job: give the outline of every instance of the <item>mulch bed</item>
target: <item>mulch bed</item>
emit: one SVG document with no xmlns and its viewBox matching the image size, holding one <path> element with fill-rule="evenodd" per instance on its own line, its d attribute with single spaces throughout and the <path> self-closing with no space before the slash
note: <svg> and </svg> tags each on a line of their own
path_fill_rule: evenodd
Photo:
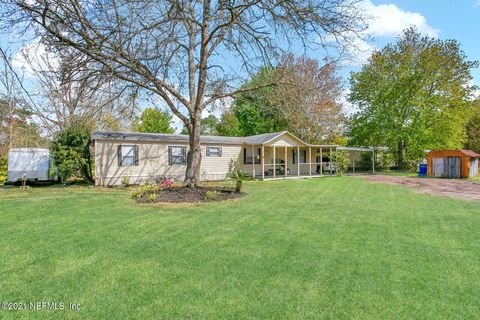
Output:
<svg viewBox="0 0 480 320">
<path fill-rule="evenodd" d="M 157 197 L 154 203 L 158 202 L 175 203 L 191 203 L 206 202 L 219 201 L 238 198 L 242 196 L 242 193 L 238 193 L 233 189 L 228 188 L 212 187 L 198 187 L 193 189 L 185 187 L 162 190 L 156 192 Z M 137 202 L 142 203 L 153 203 L 145 197 L 141 199 L 137 200 Z M 213 196 L 208 197 L 206 193 L 210 191 L 218 192 Z"/>
</svg>

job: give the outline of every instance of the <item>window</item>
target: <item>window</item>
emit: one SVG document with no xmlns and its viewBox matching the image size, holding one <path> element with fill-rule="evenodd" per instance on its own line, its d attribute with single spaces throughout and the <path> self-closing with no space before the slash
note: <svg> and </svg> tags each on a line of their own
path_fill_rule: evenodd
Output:
<svg viewBox="0 0 480 320">
<path fill-rule="evenodd" d="M 117 149 L 117 155 L 118 165 L 121 166 L 138 166 L 138 145 L 119 145 Z"/>
<path fill-rule="evenodd" d="M 221 157 L 222 155 L 222 148 L 220 147 L 207 147 L 206 150 L 206 156 L 209 157 Z"/>
<path fill-rule="evenodd" d="M 302 149 L 304 150 L 300 150 L 300 155 L 299 159 L 300 163 L 307 163 L 306 158 L 307 160 L 306 154 L 306 150 Z"/>
<path fill-rule="evenodd" d="M 304 150 L 300 150 L 299 164 L 300 163 L 307 163 L 306 160 L 306 150 L 302 149 Z M 296 164 L 297 158 L 297 152 L 294 148 L 292 151 L 293 164 Z"/>
<path fill-rule="evenodd" d="M 257 156 L 255 157 L 253 156 L 251 148 L 244 148 L 244 164 L 253 164 L 254 161 L 256 165 L 261 163 L 261 150 L 259 147 L 257 150 Z"/>
<path fill-rule="evenodd" d="M 182 146 L 169 146 L 168 149 L 168 157 L 169 165 L 185 165 L 186 163 L 186 147 Z"/>
</svg>

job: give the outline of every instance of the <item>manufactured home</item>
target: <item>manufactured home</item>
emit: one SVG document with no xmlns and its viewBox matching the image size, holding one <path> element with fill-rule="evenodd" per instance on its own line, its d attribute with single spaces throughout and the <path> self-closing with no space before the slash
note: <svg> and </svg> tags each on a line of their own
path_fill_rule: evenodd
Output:
<svg viewBox="0 0 480 320">
<path fill-rule="evenodd" d="M 307 143 L 286 131 L 243 137 L 200 136 L 202 154 L 201 171 L 201 179 L 205 181 L 223 180 L 232 169 L 237 162 L 242 169 L 258 179 L 268 179 L 310 176 L 318 176 L 335 173 L 335 166 L 331 157 L 338 146 L 332 145 L 316 145 Z M 92 137 L 94 142 L 95 166 L 95 184 L 101 186 L 113 186 L 122 184 L 122 180 L 128 179 L 130 184 L 139 184 L 151 178 L 167 176 L 182 180 L 185 174 L 186 158 L 188 150 L 188 135 L 121 132 L 93 132 Z"/>
</svg>

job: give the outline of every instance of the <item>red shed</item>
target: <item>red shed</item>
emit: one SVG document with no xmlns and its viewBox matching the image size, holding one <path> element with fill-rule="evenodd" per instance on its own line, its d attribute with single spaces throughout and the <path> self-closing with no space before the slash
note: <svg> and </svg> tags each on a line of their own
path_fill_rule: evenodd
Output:
<svg viewBox="0 0 480 320">
<path fill-rule="evenodd" d="M 466 178 L 478 176 L 478 171 L 480 154 L 470 150 L 436 150 L 426 154 L 428 169 L 428 175 L 431 176 L 449 178 Z"/>
</svg>

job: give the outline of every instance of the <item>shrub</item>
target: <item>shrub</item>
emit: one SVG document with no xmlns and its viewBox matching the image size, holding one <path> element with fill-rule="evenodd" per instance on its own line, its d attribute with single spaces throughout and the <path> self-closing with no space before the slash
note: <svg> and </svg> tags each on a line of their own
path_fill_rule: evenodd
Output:
<svg viewBox="0 0 480 320">
<path fill-rule="evenodd" d="M 213 200 L 217 198 L 220 194 L 220 192 L 215 190 L 210 190 L 205 193 L 205 199 L 208 200 Z"/>
<path fill-rule="evenodd" d="M 124 177 L 121 182 L 122 186 L 124 187 L 128 187 L 130 184 L 130 177 Z"/>
<path fill-rule="evenodd" d="M 7 179 L 7 159 L 0 159 L 0 184 L 3 184 Z"/>
<path fill-rule="evenodd" d="M 155 202 L 157 199 L 157 194 L 155 193 L 151 193 L 150 195 L 149 193 L 147 197 L 148 201 L 153 202 Z"/>
<path fill-rule="evenodd" d="M 232 172 L 228 174 L 228 177 L 233 180 L 236 181 L 236 186 L 235 191 L 238 193 L 242 192 L 241 191 L 243 181 L 248 180 L 252 179 L 251 178 L 250 174 L 240 169 L 236 168 L 232 171 Z"/>
<path fill-rule="evenodd" d="M 159 186 L 156 184 L 147 184 L 134 189 L 130 194 L 131 199 L 139 200 L 148 196 L 155 193 L 160 190 Z"/>
<path fill-rule="evenodd" d="M 347 172 L 350 162 L 349 157 L 347 152 L 343 151 L 336 151 L 333 156 L 333 160 L 335 163 L 336 167 L 336 171 L 338 175 L 342 175 L 346 172 Z"/>
<path fill-rule="evenodd" d="M 88 127 L 79 125 L 80 126 L 72 126 L 63 131 L 58 133 L 53 140 L 50 147 L 51 158 L 60 178 L 64 181 L 74 175 L 82 176 L 87 181 L 93 181 L 92 168 L 93 165 L 90 150 L 91 145 L 90 130 Z"/>
<path fill-rule="evenodd" d="M 162 190 L 168 189 L 172 189 L 174 186 L 174 179 L 172 178 L 163 178 L 160 183 L 159 185 Z"/>
</svg>

